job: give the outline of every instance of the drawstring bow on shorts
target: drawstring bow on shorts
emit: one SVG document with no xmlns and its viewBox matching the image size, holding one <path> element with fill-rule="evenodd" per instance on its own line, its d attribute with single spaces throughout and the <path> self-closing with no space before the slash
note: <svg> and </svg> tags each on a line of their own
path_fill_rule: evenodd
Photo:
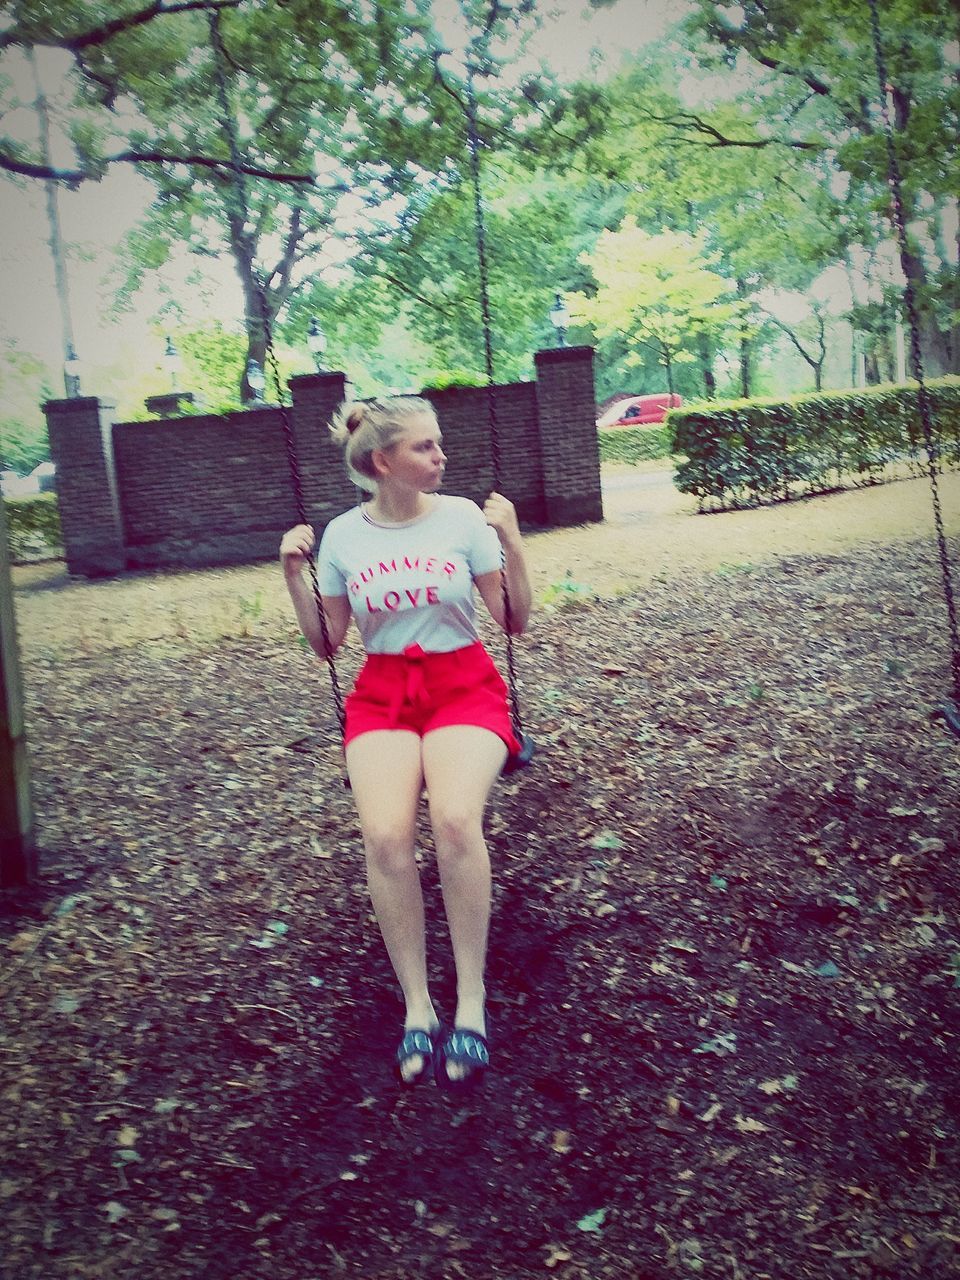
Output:
<svg viewBox="0 0 960 1280">
<path fill-rule="evenodd" d="M 405 706 L 415 706 L 426 701 L 428 697 L 423 661 L 427 654 L 420 644 L 413 644 L 404 649 L 402 655 L 405 660 L 403 679 L 398 681 L 392 697 L 389 711 L 391 728 L 396 728 L 399 723 L 401 710 Z"/>
</svg>

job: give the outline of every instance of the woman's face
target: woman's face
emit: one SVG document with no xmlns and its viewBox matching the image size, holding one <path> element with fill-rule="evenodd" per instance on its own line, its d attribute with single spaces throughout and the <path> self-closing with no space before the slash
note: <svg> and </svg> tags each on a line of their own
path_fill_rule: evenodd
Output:
<svg viewBox="0 0 960 1280">
<path fill-rule="evenodd" d="M 411 419 L 403 433 L 383 454 L 385 468 L 382 479 L 412 487 L 422 492 L 435 492 L 442 482 L 446 459 L 441 447 L 441 432 L 436 419 L 431 415 L 424 414 Z"/>
</svg>

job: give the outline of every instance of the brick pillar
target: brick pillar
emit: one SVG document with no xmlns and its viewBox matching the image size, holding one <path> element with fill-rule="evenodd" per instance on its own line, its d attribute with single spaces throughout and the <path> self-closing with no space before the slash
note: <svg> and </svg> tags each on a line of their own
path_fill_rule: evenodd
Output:
<svg viewBox="0 0 960 1280">
<path fill-rule="evenodd" d="M 603 519 L 600 480 L 600 467 L 593 368 L 593 349 L 587 345 L 542 350 L 535 354 L 538 417 L 542 455 L 545 519 L 549 525 L 570 525 Z"/>
<path fill-rule="evenodd" d="M 304 500 L 310 522 L 319 529 L 333 517 L 357 502 L 357 492 L 347 478 L 341 451 L 331 441 L 328 426 L 336 411 L 346 397 L 346 375 L 339 370 L 314 374 L 296 375 L 289 380 L 293 409 L 293 420 L 297 454 L 301 475 Z"/>
<path fill-rule="evenodd" d="M 91 397 L 49 401 L 45 405 L 51 454 L 56 467 L 58 500 L 68 572 L 94 577 L 124 571 L 126 564 L 123 531 L 118 499 L 112 435 L 116 404 Z"/>
</svg>

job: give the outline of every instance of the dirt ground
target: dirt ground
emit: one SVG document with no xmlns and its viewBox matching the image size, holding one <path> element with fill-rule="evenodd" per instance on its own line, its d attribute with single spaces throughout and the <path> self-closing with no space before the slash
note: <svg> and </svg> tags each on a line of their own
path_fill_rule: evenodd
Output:
<svg viewBox="0 0 960 1280">
<path fill-rule="evenodd" d="M 533 767 L 499 785 L 487 820 L 497 888 L 489 970 L 495 1070 L 477 1098 L 453 1101 L 430 1084 L 400 1094 L 388 1069 L 403 1014 L 363 886 L 358 829 L 341 772 L 324 673 L 296 642 L 275 566 L 72 584 L 57 564 L 15 571 L 43 877 L 35 890 L 3 899 L 0 915 L 0 1274 L 7 1280 L 317 1280 L 322 1277 L 496 1280 L 703 1277 L 731 1280 L 935 1280 L 960 1274 L 958 1079 L 960 745 L 929 713 L 950 687 L 943 610 L 923 485 L 911 481 L 757 511 L 698 517 L 660 480 L 607 474 L 607 524 L 528 538 L 542 608 L 518 653 L 527 724 L 539 747 Z M 427 829 L 422 863 L 437 1002 L 450 1013 L 453 974 Z M 943 493 L 957 562 L 960 487 L 947 476 Z M 341 664 L 347 682 L 359 658 L 354 645 Z"/>
</svg>

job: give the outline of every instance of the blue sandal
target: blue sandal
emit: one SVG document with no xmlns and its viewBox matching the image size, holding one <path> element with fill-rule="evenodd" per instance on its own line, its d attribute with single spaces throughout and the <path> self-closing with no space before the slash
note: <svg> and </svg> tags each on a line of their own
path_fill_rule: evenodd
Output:
<svg viewBox="0 0 960 1280">
<path fill-rule="evenodd" d="M 441 1028 L 438 1024 L 432 1032 L 421 1028 L 413 1028 L 405 1032 L 396 1052 L 395 1064 L 395 1074 L 403 1087 L 413 1087 L 428 1075 L 435 1074 Z M 404 1076 L 402 1068 L 405 1063 L 415 1055 L 421 1055 L 423 1062 L 419 1070 L 413 1076 Z"/>
<path fill-rule="evenodd" d="M 435 1056 L 435 1074 L 438 1087 L 451 1092 L 463 1092 L 474 1088 L 481 1083 L 490 1065 L 490 1052 L 488 1039 L 477 1031 L 466 1028 L 453 1028 L 444 1036 Z M 455 1064 L 465 1070 L 461 1078 L 450 1078 L 447 1069 L 447 1063 Z"/>
</svg>

